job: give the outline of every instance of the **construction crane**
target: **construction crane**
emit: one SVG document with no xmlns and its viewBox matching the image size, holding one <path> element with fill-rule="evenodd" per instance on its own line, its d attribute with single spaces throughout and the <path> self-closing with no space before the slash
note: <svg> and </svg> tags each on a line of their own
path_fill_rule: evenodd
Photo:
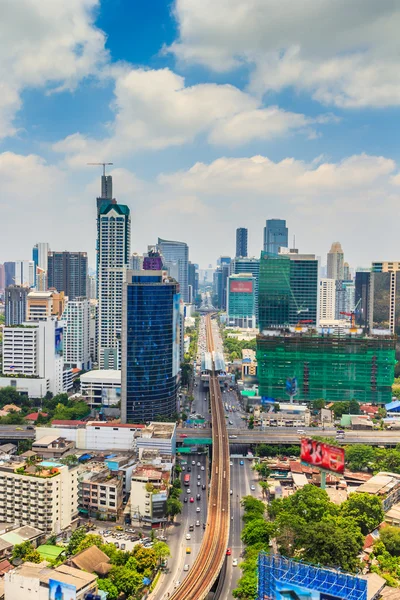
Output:
<svg viewBox="0 0 400 600">
<path fill-rule="evenodd" d="M 105 167 L 109 165 L 113 165 L 113 163 L 111 162 L 95 162 L 91 163 L 87 163 L 87 165 L 96 166 L 103 166 L 103 176 L 105 176 Z"/>
<path fill-rule="evenodd" d="M 356 325 L 355 321 L 357 310 L 358 307 L 361 302 L 362 299 L 360 298 L 354 308 L 351 312 L 340 312 L 340 315 L 344 315 L 345 316 L 350 317 L 351 325 L 350 331 L 356 331 Z"/>
</svg>

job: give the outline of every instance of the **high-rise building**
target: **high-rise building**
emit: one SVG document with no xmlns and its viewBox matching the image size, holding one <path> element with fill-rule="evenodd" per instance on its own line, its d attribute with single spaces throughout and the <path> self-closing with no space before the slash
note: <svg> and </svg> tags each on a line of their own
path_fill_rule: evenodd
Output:
<svg viewBox="0 0 400 600">
<path fill-rule="evenodd" d="M 68 251 L 58 252 L 54 251 L 48 253 L 48 285 L 49 289 L 53 288 L 65 294 L 71 301 L 78 297 L 85 297 L 87 293 L 88 261 L 86 252 L 66 252 Z"/>
<path fill-rule="evenodd" d="M 336 300 L 336 282 L 334 279 L 322 278 L 320 281 L 320 321 L 331 321 L 335 320 L 336 310 L 335 312 Z"/>
<path fill-rule="evenodd" d="M 2 264 L 0 264 L 0 295 L 5 289 L 5 272 L 4 265 Z"/>
<path fill-rule="evenodd" d="M 327 278 L 333 279 L 344 280 L 344 254 L 340 242 L 333 242 L 330 250 L 327 255 Z"/>
<path fill-rule="evenodd" d="M 228 278 L 231 272 L 231 258 L 227 256 L 222 256 L 217 260 L 218 265 L 217 269 L 215 273 L 216 291 L 218 306 L 221 310 L 226 310 L 227 304 L 227 294 Z"/>
<path fill-rule="evenodd" d="M 197 265 L 194 264 L 189 261 L 188 266 L 188 283 L 190 292 L 190 296 L 189 301 L 192 303 L 196 302 L 196 300 L 198 293 L 198 271 L 196 268 Z"/>
<path fill-rule="evenodd" d="M 251 273 L 255 280 L 254 288 L 255 294 L 255 307 L 256 323 L 258 323 L 258 299 L 259 281 L 260 263 L 260 259 L 255 257 L 241 257 L 233 259 L 231 267 L 231 274 Z"/>
<path fill-rule="evenodd" d="M 236 257 L 248 257 L 248 232 L 247 228 L 236 228 Z"/>
<path fill-rule="evenodd" d="M 137 253 L 133 253 L 130 258 L 129 265 L 129 269 L 132 270 L 141 270 L 143 267 L 143 263 L 144 257 L 141 255 Z"/>
<path fill-rule="evenodd" d="M 336 296 L 335 303 L 336 319 L 350 318 L 342 313 L 353 313 L 355 306 L 355 283 L 352 281 L 336 280 L 336 290 L 335 294 Z"/>
<path fill-rule="evenodd" d="M 35 286 L 36 276 L 36 269 L 34 261 L 15 261 L 15 285 L 26 286 L 31 288 Z"/>
<path fill-rule="evenodd" d="M 13 285 L 15 285 L 15 262 L 5 262 L 4 264 L 5 286 L 6 287 Z"/>
<path fill-rule="evenodd" d="M 367 328 L 369 324 L 370 298 L 370 281 L 371 275 L 370 271 L 356 271 L 355 278 L 355 305 L 357 309 L 355 314 L 356 322 L 360 327 Z"/>
<path fill-rule="evenodd" d="M 372 263 L 372 271 L 370 275 L 369 322 L 369 327 L 370 331 L 378 329 L 383 330 L 387 330 L 394 334 L 400 335 L 400 261 L 381 261 Z"/>
<path fill-rule="evenodd" d="M 147 255 L 143 257 L 143 270 L 155 270 L 159 271 L 163 269 L 163 261 L 160 252 L 154 249 L 150 249 Z"/>
<path fill-rule="evenodd" d="M 346 281 L 350 281 L 352 280 L 352 276 L 350 267 L 348 262 L 344 262 L 344 280 Z"/>
<path fill-rule="evenodd" d="M 49 244 L 44 242 L 39 242 L 33 247 L 32 254 L 32 259 L 35 264 L 35 286 L 38 291 L 46 291 L 47 287 L 45 281 L 47 276 L 48 266 L 48 256 L 50 249 Z M 37 281 L 39 275 L 40 277 L 40 282 Z"/>
<path fill-rule="evenodd" d="M 91 316 L 90 301 L 85 297 L 77 297 L 73 300 L 70 300 L 66 302 L 62 318 L 65 324 L 64 329 L 64 362 L 71 367 L 87 371 L 91 369 L 90 330 L 90 322 Z"/>
<path fill-rule="evenodd" d="M 159 238 L 157 246 L 163 257 L 163 263 L 165 268 L 168 268 L 170 276 L 174 277 L 179 282 L 181 295 L 183 302 L 188 302 L 189 298 L 188 285 L 188 273 L 189 251 L 188 245 L 183 242 L 166 240 Z"/>
<path fill-rule="evenodd" d="M 249 274 L 242 273 L 242 274 L 233 275 L 229 276 L 228 281 L 227 308 L 227 325 L 230 326 L 245 328 L 256 328 L 255 305 L 255 279 L 250 272 Z"/>
<path fill-rule="evenodd" d="M 50 317 L 55 317 L 60 318 L 64 310 L 65 300 L 64 293 L 53 290 L 43 292 L 29 291 L 27 298 L 27 321 L 45 321 Z"/>
<path fill-rule="evenodd" d="M 130 252 L 131 221 L 130 210 L 127 205 L 120 205 L 112 197 L 112 180 L 111 176 L 102 175 L 102 196 L 97 199 L 98 219 L 97 263 L 98 301 L 98 359 L 101 369 L 115 369 L 119 368 L 118 340 L 121 333 L 122 315 L 122 288 L 129 262 Z"/>
<path fill-rule="evenodd" d="M 146 422 L 161 417 L 170 417 L 176 412 L 177 404 L 178 375 L 180 364 L 180 302 L 179 285 L 162 271 L 146 271 L 128 271 L 123 293 L 122 347 L 121 410 L 122 423 Z"/>
<path fill-rule="evenodd" d="M 23 324 L 26 320 L 27 302 L 27 297 L 29 290 L 29 288 L 21 286 L 8 286 L 5 291 L 5 324 L 6 326 Z"/>
<path fill-rule="evenodd" d="M 281 219 L 270 219 L 266 221 L 266 225 L 264 229 L 264 251 L 273 254 L 278 254 L 280 248 L 288 248 L 288 229 L 286 226 L 286 221 Z"/>
<path fill-rule="evenodd" d="M 88 275 L 87 282 L 87 290 L 86 294 L 87 298 L 91 299 L 92 300 L 96 300 L 97 298 L 97 286 L 96 277 L 92 275 Z"/>
<path fill-rule="evenodd" d="M 310 321 L 310 325 L 317 325 L 319 319 L 318 310 L 319 288 L 319 272 L 318 261 L 314 255 L 297 254 L 297 251 L 282 253 L 278 255 L 262 252 L 260 262 L 259 297 L 259 325 L 260 331 L 271 328 L 282 327 L 290 325 L 294 326 L 301 320 Z"/>
</svg>

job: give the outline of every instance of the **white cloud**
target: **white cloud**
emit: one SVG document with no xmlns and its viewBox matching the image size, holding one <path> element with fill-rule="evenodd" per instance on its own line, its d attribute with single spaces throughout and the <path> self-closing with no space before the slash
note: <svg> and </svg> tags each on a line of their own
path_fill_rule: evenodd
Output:
<svg viewBox="0 0 400 600">
<path fill-rule="evenodd" d="M 105 62 L 107 55 L 104 48 L 105 42 L 105 35 L 94 26 L 94 11 L 99 4 L 99 0 L 3 0 L 1 4 L 0 35 L 1 42 L 0 55 L 0 137 L 13 134 L 14 130 L 12 122 L 20 106 L 20 95 L 23 90 L 30 87 L 58 90 L 65 89 L 74 89 L 81 79 L 98 71 L 99 66 Z"/>
<path fill-rule="evenodd" d="M 209 0 L 175 0 L 175 13 L 179 28 L 179 39 L 168 48 L 183 62 L 203 64 L 217 71 L 226 71 L 244 65 L 255 67 L 251 79 L 250 90 L 262 93 L 269 90 L 278 91 L 288 86 L 307 91 L 319 102 L 344 107 L 387 106 L 400 104 L 400 40 L 398 34 L 400 23 L 400 5 L 390 0 L 335 0 L 304 0 L 298 3 L 291 0 Z"/>
</svg>

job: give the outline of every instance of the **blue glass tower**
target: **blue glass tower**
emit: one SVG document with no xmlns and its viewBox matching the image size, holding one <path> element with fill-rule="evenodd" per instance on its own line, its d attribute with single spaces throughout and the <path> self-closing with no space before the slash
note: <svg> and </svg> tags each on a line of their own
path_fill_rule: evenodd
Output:
<svg viewBox="0 0 400 600">
<path fill-rule="evenodd" d="M 123 293 L 122 346 L 122 372 L 121 409 L 122 423 L 144 422 L 173 416 L 177 409 L 178 374 L 180 365 L 180 331 L 179 312 L 180 296 L 178 283 L 161 271 L 128 271 Z"/>
<path fill-rule="evenodd" d="M 279 219 L 270 219 L 266 221 L 266 226 L 264 229 L 264 252 L 267 252 L 271 254 L 278 254 L 280 247 L 288 248 L 288 229 L 286 226 L 286 221 Z"/>
</svg>

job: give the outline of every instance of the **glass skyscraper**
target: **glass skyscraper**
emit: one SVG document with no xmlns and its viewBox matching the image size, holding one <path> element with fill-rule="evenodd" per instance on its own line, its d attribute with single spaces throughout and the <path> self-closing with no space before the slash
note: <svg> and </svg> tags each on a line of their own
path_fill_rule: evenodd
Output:
<svg viewBox="0 0 400 600">
<path fill-rule="evenodd" d="M 288 229 L 286 226 L 286 221 L 281 219 L 270 219 L 266 221 L 266 226 L 264 229 L 264 252 L 268 252 L 272 254 L 279 254 L 279 247 L 288 248 Z"/>
<path fill-rule="evenodd" d="M 136 422 L 144 422 L 173 416 L 177 409 L 178 374 L 180 366 L 180 332 L 179 309 L 180 302 L 179 285 L 173 278 L 163 276 L 163 271 L 128 271 L 123 296 L 122 349 L 122 369 L 121 414 L 123 423 Z"/>
<path fill-rule="evenodd" d="M 255 279 L 255 286 L 254 290 L 255 294 L 255 308 L 256 322 L 258 322 L 258 296 L 259 282 L 260 262 L 260 258 L 250 257 L 242 257 L 233 259 L 232 263 L 231 272 L 232 274 L 251 273 Z"/>
<path fill-rule="evenodd" d="M 248 230 L 245 228 L 237 228 L 236 231 L 236 257 L 247 257 L 248 253 Z"/>
<path fill-rule="evenodd" d="M 163 257 L 163 263 L 166 268 L 168 268 L 170 275 L 174 277 L 180 285 L 180 291 L 184 302 L 189 302 L 188 277 L 189 248 L 187 244 L 183 242 L 167 240 L 159 238 L 157 246 Z"/>
<path fill-rule="evenodd" d="M 48 264 L 47 268 L 48 284 L 49 289 L 54 288 L 59 292 L 63 291 L 66 296 L 72 301 L 79 297 L 87 297 L 87 291 L 88 261 L 86 252 L 70 252 L 65 251 L 61 252 L 48 252 Z"/>
</svg>

